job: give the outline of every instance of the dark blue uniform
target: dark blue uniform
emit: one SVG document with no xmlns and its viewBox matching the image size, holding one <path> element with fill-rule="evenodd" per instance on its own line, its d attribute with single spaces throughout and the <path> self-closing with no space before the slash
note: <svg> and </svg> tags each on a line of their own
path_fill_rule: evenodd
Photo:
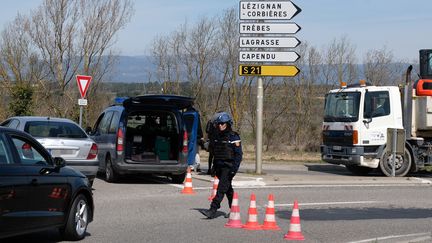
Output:
<svg viewBox="0 0 432 243">
<path fill-rule="evenodd" d="M 241 142 L 239 134 L 229 129 L 222 131 L 217 131 L 213 139 L 213 150 L 214 156 L 213 165 L 217 176 L 219 181 L 217 192 L 210 206 L 212 206 L 210 210 L 215 211 L 220 208 L 220 204 L 223 199 L 224 195 L 226 195 L 228 199 L 229 207 L 231 208 L 233 197 L 234 192 L 232 186 L 232 180 L 239 168 L 242 160 L 242 151 Z"/>
</svg>

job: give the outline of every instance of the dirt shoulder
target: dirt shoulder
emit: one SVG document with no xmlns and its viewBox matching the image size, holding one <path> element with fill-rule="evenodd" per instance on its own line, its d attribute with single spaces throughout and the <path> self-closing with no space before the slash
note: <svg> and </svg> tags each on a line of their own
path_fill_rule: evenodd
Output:
<svg viewBox="0 0 432 243">
<path fill-rule="evenodd" d="M 262 157 L 263 163 L 322 163 L 321 157 L 320 153 L 308 152 L 291 151 L 287 152 L 263 152 Z M 255 161 L 255 151 L 243 151 L 243 161 L 246 162 Z M 208 152 L 204 151 L 205 150 L 200 150 L 199 154 L 202 162 L 207 161 L 208 159 Z"/>
</svg>

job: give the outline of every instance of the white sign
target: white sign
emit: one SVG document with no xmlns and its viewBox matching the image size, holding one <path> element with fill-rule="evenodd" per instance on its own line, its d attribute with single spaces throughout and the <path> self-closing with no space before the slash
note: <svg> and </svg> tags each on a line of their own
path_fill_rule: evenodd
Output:
<svg viewBox="0 0 432 243">
<path fill-rule="evenodd" d="M 301 28 L 297 24 L 293 23 L 240 23 L 240 34 L 294 34 L 298 32 Z"/>
<path fill-rule="evenodd" d="M 88 102 L 87 103 L 87 99 L 78 99 L 78 105 L 83 106 L 87 106 Z"/>
<path fill-rule="evenodd" d="M 290 1 L 240 1 L 240 12 L 239 17 L 240 15 L 240 20 L 289 20 L 302 10 Z"/>
<path fill-rule="evenodd" d="M 293 37 L 240 37 L 240 47 L 243 48 L 261 48 L 265 47 L 278 48 L 276 47 L 285 48 L 293 48 L 297 47 L 300 43 L 300 42 L 297 38 Z"/>
<path fill-rule="evenodd" d="M 239 61 L 242 62 L 294 62 L 300 57 L 297 53 L 292 51 L 282 52 L 259 51 L 240 51 L 239 56 Z"/>
</svg>

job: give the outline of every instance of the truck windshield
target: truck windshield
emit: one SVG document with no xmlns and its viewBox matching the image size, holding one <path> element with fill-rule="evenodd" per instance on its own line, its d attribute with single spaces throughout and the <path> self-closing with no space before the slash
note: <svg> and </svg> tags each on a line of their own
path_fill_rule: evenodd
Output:
<svg viewBox="0 0 432 243">
<path fill-rule="evenodd" d="M 324 122 L 354 122 L 358 120 L 359 112 L 359 108 L 361 93 L 359 92 L 339 92 L 337 93 L 331 93 L 327 94 L 325 99 L 325 103 Z"/>
</svg>

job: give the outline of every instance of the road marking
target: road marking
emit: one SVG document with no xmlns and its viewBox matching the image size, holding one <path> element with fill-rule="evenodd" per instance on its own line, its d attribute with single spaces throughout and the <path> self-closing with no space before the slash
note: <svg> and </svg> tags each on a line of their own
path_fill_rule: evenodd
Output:
<svg viewBox="0 0 432 243">
<path fill-rule="evenodd" d="M 393 235 L 381 237 L 367 239 L 358 241 L 353 241 L 348 243 L 362 243 L 373 242 L 377 242 L 381 240 L 385 240 L 398 238 L 411 237 L 425 236 L 429 236 L 432 234 L 430 233 L 415 233 L 415 234 L 397 235 Z M 409 242 L 411 242 L 410 240 Z"/>
<path fill-rule="evenodd" d="M 412 179 L 417 180 L 424 184 L 432 184 L 432 181 L 431 180 L 423 179 L 424 178 L 411 177 Z"/>
<path fill-rule="evenodd" d="M 300 206 L 311 206 L 328 205 L 337 205 L 356 204 L 368 204 L 381 203 L 382 201 L 348 201 L 344 202 L 333 202 L 307 203 L 299 203 Z M 293 206 L 293 204 L 276 204 L 273 206 L 278 207 L 284 207 Z"/>
<path fill-rule="evenodd" d="M 421 184 L 368 184 L 358 185 L 354 184 L 338 185 L 311 185 L 313 184 L 307 185 L 260 185 L 261 181 L 243 181 L 240 183 L 238 182 L 232 185 L 234 189 L 252 189 L 283 188 L 332 188 L 355 187 L 408 187 L 412 187 L 421 185 L 425 186 L 430 184 L 423 183 Z M 207 187 L 193 187 L 193 189 L 200 190 L 208 190 L 213 188 L 209 186 Z M 183 185 L 167 183 L 165 182 L 161 182 L 178 188 L 183 188 Z M 162 181 L 157 181 L 160 182 Z"/>
</svg>

